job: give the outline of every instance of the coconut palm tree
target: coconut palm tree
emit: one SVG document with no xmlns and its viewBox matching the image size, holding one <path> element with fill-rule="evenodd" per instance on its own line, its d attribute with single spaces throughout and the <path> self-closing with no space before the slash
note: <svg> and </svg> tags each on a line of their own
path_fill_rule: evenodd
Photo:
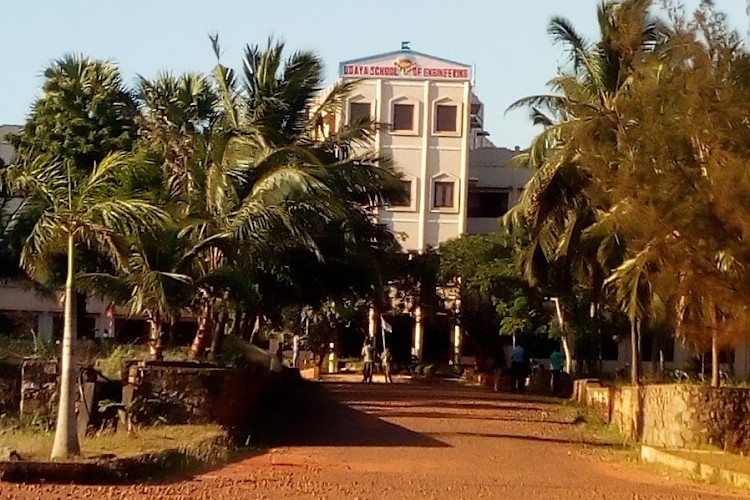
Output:
<svg viewBox="0 0 750 500">
<path fill-rule="evenodd" d="M 352 83 L 337 84 L 326 93 L 321 93 L 323 78 L 322 64 L 318 56 L 309 52 L 298 52 L 283 60 L 284 44 L 270 41 L 265 51 L 256 46 L 246 48 L 243 76 L 239 76 L 219 61 L 213 73 L 218 96 L 218 113 L 209 133 L 202 173 L 195 176 L 205 195 L 205 205 L 195 207 L 192 216 L 207 222 L 194 227 L 202 239 L 211 235 L 229 234 L 240 245 L 231 250 L 214 248 L 205 252 L 199 266 L 208 275 L 233 264 L 241 247 L 245 259 L 252 258 L 248 248 L 260 250 L 270 234 L 285 235 L 286 240 L 280 248 L 299 247 L 323 259 L 319 238 L 332 225 L 355 227 L 368 209 L 404 195 L 402 185 L 387 161 L 374 155 L 370 149 L 376 128 L 374 123 L 364 121 L 345 125 L 323 132 L 324 123 L 341 110 L 354 87 Z M 220 297 L 216 287 L 203 287 L 198 307 L 199 323 L 208 323 L 209 312 Z M 206 329 L 199 329 L 192 351 L 194 356 L 199 356 Z M 220 52 L 217 38 L 212 38 L 217 59 Z"/>
<path fill-rule="evenodd" d="M 602 2 L 598 9 L 600 40 L 594 44 L 581 36 L 567 19 L 553 18 L 547 29 L 554 42 L 562 45 L 568 53 L 568 67 L 549 83 L 555 94 L 531 96 L 517 101 L 508 109 L 530 108 L 532 121 L 545 127 L 527 151 L 518 157 L 516 161 L 536 169 L 519 203 L 504 219 L 509 228 L 524 226 L 529 229 L 530 241 L 522 257 L 525 276 L 533 283 L 555 283 L 558 296 L 578 282 L 586 285 L 592 295 L 592 315 L 598 308 L 605 276 L 623 254 L 623 240 L 616 235 L 616 224 L 600 221 L 613 205 L 607 190 L 595 175 L 599 169 L 612 167 L 596 165 L 598 151 L 616 149 L 619 116 L 617 110 L 618 96 L 628 88 L 634 62 L 664 41 L 664 29 L 649 15 L 652 0 L 625 0 L 621 2 Z M 557 297 L 558 316 L 563 332 L 566 304 Z"/>
<path fill-rule="evenodd" d="M 51 253 L 63 251 L 67 257 L 67 266 L 64 299 L 64 325 L 59 392 L 59 404 L 52 458 L 62 458 L 80 453 L 75 414 L 77 364 L 75 354 L 76 332 L 75 312 L 77 267 L 76 257 L 80 249 L 94 248 L 102 252 L 118 267 L 123 266 L 121 238 L 135 235 L 162 226 L 168 214 L 131 191 L 123 188 L 123 178 L 138 168 L 125 153 L 109 154 L 87 176 L 73 175 L 71 161 L 57 161 L 39 157 L 34 162 L 14 168 L 9 177 L 16 193 L 24 197 L 21 214 L 28 211 L 40 214 L 31 232 L 26 240 L 20 258 L 21 266 L 32 275 L 43 272 Z"/>
</svg>

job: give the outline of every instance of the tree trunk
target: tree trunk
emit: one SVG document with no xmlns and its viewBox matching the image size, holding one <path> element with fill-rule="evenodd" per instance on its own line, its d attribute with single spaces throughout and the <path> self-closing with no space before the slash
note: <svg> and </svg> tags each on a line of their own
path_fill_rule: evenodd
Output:
<svg viewBox="0 0 750 500">
<path fill-rule="evenodd" d="M 712 357 L 711 380 L 711 387 L 720 387 L 720 367 L 719 352 L 717 340 L 717 332 L 715 328 L 712 333 L 712 340 L 711 353 Z"/>
<path fill-rule="evenodd" d="M 80 447 L 78 437 L 76 415 L 75 411 L 77 366 L 75 357 L 76 327 L 76 296 L 74 290 L 75 262 L 75 244 L 73 234 L 68 234 L 68 251 L 67 275 L 65 287 L 64 322 L 63 340 L 62 345 L 58 412 L 54 442 L 51 455 L 51 459 L 58 459 L 80 454 Z"/>
<path fill-rule="evenodd" d="M 262 314 L 263 313 L 259 312 L 255 319 L 254 325 L 250 336 L 249 341 L 252 345 L 253 344 L 257 335 L 260 331 L 262 326 Z"/>
<path fill-rule="evenodd" d="M 563 315 L 562 309 L 559 298 L 555 297 L 553 299 L 555 304 L 557 316 L 560 328 L 563 333 L 561 340 L 562 345 L 565 357 L 565 372 L 569 374 L 572 373 L 572 356 L 568 336 L 565 334 L 566 330 L 566 326 Z"/>
<path fill-rule="evenodd" d="M 215 362 L 218 361 L 222 349 L 228 314 L 225 308 L 222 308 L 222 310 L 218 315 L 213 331 L 212 341 L 209 356 L 209 361 Z"/>
<path fill-rule="evenodd" d="M 197 321 L 197 331 L 189 352 L 189 359 L 194 360 L 198 360 L 202 358 L 204 354 L 207 335 L 212 329 L 212 321 L 209 313 L 209 309 L 208 305 L 202 305 L 199 310 Z"/>
<path fill-rule="evenodd" d="M 149 351 L 151 360 L 157 361 L 161 361 L 163 357 L 162 320 L 158 314 L 149 314 L 147 320 L 149 324 Z"/>
<path fill-rule="evenodd" d="M 240 335 L 242 339 L 250 341 L 251 336 L 251 332 L 250 325 L 251 321 L 254 325 L 255 317 L 247 310 L 243 315 L 241 324 L 240 329 Z"/>
<path fill-rule="evenodd" d="M 640 382 L 640 350 L 639 331 L 638 320 L 631 319 L 631 384 L 637 386 Z"/>
<path fill-rule="evenodd" d="M 230 335 L 239 336 L 242 323 L 243 322 L 244 312 L 242 309 L 238 309 L 235 313 L 233 319 L 231 328 Z"/>
</svg>

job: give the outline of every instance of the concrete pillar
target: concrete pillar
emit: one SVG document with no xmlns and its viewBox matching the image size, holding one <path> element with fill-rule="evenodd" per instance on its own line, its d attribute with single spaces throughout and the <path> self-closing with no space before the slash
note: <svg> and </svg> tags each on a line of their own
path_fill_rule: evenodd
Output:
<svg viewBox="0 0 750 500">
<path fill-rule="evenodd" d="M 370 307 L 368 317 L 368 330 L 369 338 L 374 341 L 377 334 L 377 330 L 378 314 L 374 307 Z"/>
<path fill-rule="evenodd" d="M 422 358 L 422 353 L 424 329 L 421 307 L 417 306 L 415 310 L 414 317 L 415 321 L 413 335 L 412 352 L 412 356 L 416 356 L 421 362 Z"/>
<path fill-rule="evenodd" d="M 338 369 L 338 360 L 336 354 L 335 343 L 331 342 L 329 345 L 329 351 L 327 367 L 328 368 L 327 373 L 336 373 Z"/>
<path fill-rule="evenodd" d="M 453 364 L 457 365 L 461 365 L 462 349 L 462 329 L 460 325 L 456 324 L 453 328 L 452 340 L 451 344 L 452 348 L 452 354 L 451 358 Z"/>
<path fill-rule="evenodd" d="M 39 338 L 42 342 L 49 343 L 53 341 L 53 314 L 47 311 L 43 311 L 38 314 L 37 319 L 37 331 Z"/>
</svg>

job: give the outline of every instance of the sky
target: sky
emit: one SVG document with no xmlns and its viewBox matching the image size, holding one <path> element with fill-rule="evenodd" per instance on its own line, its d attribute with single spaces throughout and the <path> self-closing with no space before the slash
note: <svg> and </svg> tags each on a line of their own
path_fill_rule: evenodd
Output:
<svg viewBox="0 0 750 500">
<path fill-rule="evenodd" d="M 562 49 L 551 44 L 545 28 L 551 17 L 559 15 L 569 18 L 581 33 L 593 38 L 596 34 L 596 6 L 599 0 L 317 0 L 282 0 L 261 2 L 249 0 L 132 0 L 123 3 L 110 0 L 0 0 L 0 124 L 22 124 L 41 85 L 43 68 L 53 59 L 71 51 L 117 62 L 127 83 L 133 84 L 138 74 L 151 78 L 161 70 L 210 72 L 215 62 L 208 35 L 218 32 L 224 53 L 223 63 L 239 69 L 245 44 L 264 44 L 270 34 L 285 39 L 288 49 L 313 49 L 326 61 L 328 83 L 334 81 L 340 61 L 397 50 L 403 41 L 410 41 L 413 50 L 476 66 L 476 91 L 485 104 L 485 126 L 496 145 L 525 147 L 536 133 L 524 111 L 504 112 L 518 98 L 542 92 L 562 61 Z M 734 26 L 746 33 L 749 26 L 745 0 L 715 0 L 718 7 L 727 12 Z M 700 0 L 685 0 L 689 10 Z"/>
</svg>

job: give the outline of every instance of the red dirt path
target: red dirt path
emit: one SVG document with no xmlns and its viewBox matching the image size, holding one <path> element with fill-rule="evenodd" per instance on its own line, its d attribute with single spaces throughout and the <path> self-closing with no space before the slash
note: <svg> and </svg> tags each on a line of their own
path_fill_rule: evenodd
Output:
<svg viewBox="0 0 750 500">
<path fill-rule="evenodd" d="M 189 479 L 169 484 L 102 487 L 0 484 L 0 498 L 39 499 L 67 498 L 188 499 L 302 498 L 393 499 L 435 498 L 441 499 L 482 498 L 564 499 L 747 498 L 740 492 L 662 475 L 601 459 L 609 445 L 592 439 L 589 432 L 570 421 L 570 414 L 550 399 L 499 395 L 479 389 L 461 387 L 339 383 L 313 384 L 281 410 L 292 418 L 277 419 L 273 446 L 268 452 Z"/>
</svg>

